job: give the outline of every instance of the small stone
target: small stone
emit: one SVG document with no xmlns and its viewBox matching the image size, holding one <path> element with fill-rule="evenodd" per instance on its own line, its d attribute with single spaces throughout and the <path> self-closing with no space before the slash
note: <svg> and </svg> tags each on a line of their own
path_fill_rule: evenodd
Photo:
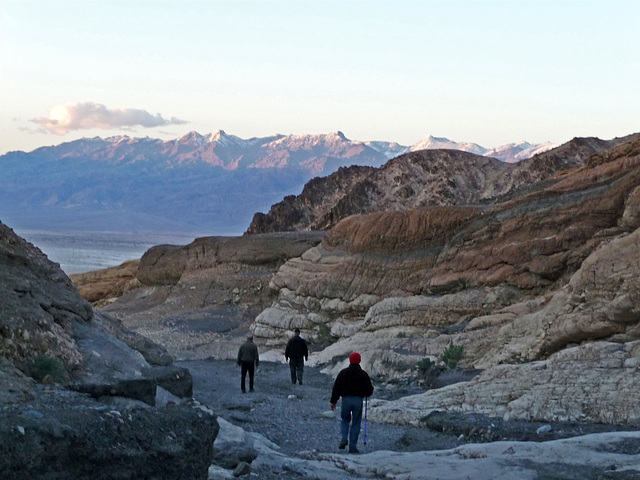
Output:
<svg viewBox="0 0 640 480">
<path fill-rule="evenodd" d="M 550 432 L 552 429 L 551 425 L 547 424 L 540 427 L 536 430 L 537 435 L 542 435 Z"/>
<path fill-rule="evenodd" d="M 23 426 L 16 426 L 17 431 L 21 434 L 24 435 L 25 435 L 25 430 Z"/>
</svg>

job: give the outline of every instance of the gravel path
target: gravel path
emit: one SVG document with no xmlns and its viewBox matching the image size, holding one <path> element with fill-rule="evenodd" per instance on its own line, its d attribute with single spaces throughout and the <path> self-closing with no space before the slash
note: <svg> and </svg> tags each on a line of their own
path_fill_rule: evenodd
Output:
<svg viewBox="0 0 640 480">
<path fill-rule="evenodd" d="M 243 394 L 240 388 L 240 369 L 233 361 L 215 360 L 177 362 L 191 371 L 194 383 L 194 398 L 211 408 L 216 414 L 248 431 L 260 433 L 281 447 L 281 453 L 293 455 L 306 450 L 316 450 L 320 452 L 342 452 L 337 447 L 340 439 L 339 430 L 339 404 L 335 415 L 330 411 L 329 401 L 333 379 L 313 368 L 305 367 L 303 385 L 291 385 L 288 365 L 262 361 L 255 377 L 255 392 Z M 360 435 L 358 447 L 362 453 L 380 450 L 409 451 L 452 448 L 462 443 L 456 434 L 439 434 L 427 429 L 402 427 L 376 423 L 367 421 L 367 442 L 364 446 L 364 431 Z M 373 396 L 377 398 L 389 398 L 410 393 L 405 391 L 397 390 L 392 393 L 379 386 Z"/>
<path fill-rule="evenodd" d="M 334 415 L 329 406 L 329 399 L 334 379 L 313 368 L 305 367 L 304 386 L 290 384 L 288 364 L 262 362 L 255 378 L 255 392 L 243 394 L 240 389 L 240 368 L 231 360 L 200 360 L 176 362 L 191 371 L 194 383 L 194 398 L 209 407 L 219 416 L 247 431 L 261 434 L 279 446 L 281 453 L 290 457 L 309 458 L 309 451 L 347 455 L 346 450 L 338 450 L 340 422 L 338 412 Z M 448 449 L 470 442 L 483 442 L 501 440 L 542 441 L 606 431 L 625 430 L 629 428 L 597 424 L 556 423 L 551 426 L 538 422 L 508 421 L 472 414 L 468 415 L 437 413 L 429 416 L 425 421 L 425 428 L 404 427 L 367 422 L 367 442 L 364 446 L 364 435 L 361 431 L 358 447 L 363 454 L 386 449 L 401 452 Z M 265 465 L 252 468 L 252 477 L 262 480 L 303 480 L 307 478 L 319 478 L 281 466 L 276 467 Z M 542 472 L 540 478 L 574 479 L 579 478 L 607 478 L 593 472 L 574 471 L 575 467 L 555 466 L 552 474 Z M 419 392 L 406 386 L 390 389 L 377 385 L 374 378 L 375 398 L 391 399 Z M 628 449 L 637 453 L 639 446 L 634 444 L 612 447 L 613 451 Z M 443 380 L 447 383 L 464 379 L 459 372 Z M 345 472 L 344 476 L 331 476 L 336 480 L 362 478 Z M 541 435 L 537 432 L 542 426 L 546 432 Z M 622 475 L 620 479 L 633 478 Z"/>
</svg>

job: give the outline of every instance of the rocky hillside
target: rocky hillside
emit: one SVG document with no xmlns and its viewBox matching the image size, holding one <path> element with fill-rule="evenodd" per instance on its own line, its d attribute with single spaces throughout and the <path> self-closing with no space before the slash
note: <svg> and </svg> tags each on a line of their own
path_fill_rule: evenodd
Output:
<svg viewBox="0 0 640 480">
<path fill-rule="evenodd" d="M 403 210 L 428 206 L 447 205 L 488 204 L 508 195 L 516 196 L 533 188 L 541 188 L 543 182 L 560 171 L 582 166 L 590 156 L 604 153 L 629 139 L 619 139 L 604 141 L 594 138 L 577 138 L 568 143 L 516 164 L 505 164 L 494 159 L 455 150 L 426 150 L 409 153 L 391 160 L 380 168 L 351 167 L 342 169 L 327 177 L 314 179 L 307 183 L 300 195 L 287 197 L 282 201 L 272 206 L 268 214 L 256 213 L 246 233 L 303 230 L 319 230 L 332 228 L 342 219 L 350 215 L 393 210 Z"/>
<path fill-rule="evenodd" d="M 610 423 L 637 423 L 640 413 L 630 393 L 637 388 L 640 353 L 640 292 L 637 281 L 640 272 L 640 139 L 637 135 L 613 145 L 593 140 L 575 140 L 544 159 L 541 165 L 521 166 L 513 175 L 536 171 L 541 180 L 531 184 L 518 183 L 520 193 L 499 195 L 497 201 L 465 206 L 435 206 L 399 211 L 386 211 L 348 217 L 332 228 L 321 244 L 284 264 L 270 282 L 279 299 L 256 318 L 253 331 L 266 344 L 281 345 L 289 330 L 299 327 L 308 338 L 330 334 L 336 342 L 316 357 L 319 364 L 340 366 L 350 351 L 357 350 L 367 358 L 364 366 L 380 376 L 398 379 L 412 375 L 421 358 L 436 361 L 451 345 L 463 348 L 460 365 L 483 369 L 483 374 L 459 388 L 425 394 L 426 398 L 407 399 L 407 409 L 397 404 L 377 411 L 378 418 L 413 424 L 434 409 L 477 412 L 539 420 L 582 419 Z"/>
<path fill-rule="evenodd" d="M 215 417 L 193 404 L 165 408 L 169 399 L 175 403 L 192 395 L 192 381 L 189 370 L 172 366 L 172 358 L 163 347 L 125 328 L 116 319 L 95 310 L 80 295 L 66 275 L 39 250 L 15 234 L 10 228 L 0 222 L 0 413 L 0 479 L 61 478 L 207 478 L 213 442 L 218 428 Z"/>
</svg>

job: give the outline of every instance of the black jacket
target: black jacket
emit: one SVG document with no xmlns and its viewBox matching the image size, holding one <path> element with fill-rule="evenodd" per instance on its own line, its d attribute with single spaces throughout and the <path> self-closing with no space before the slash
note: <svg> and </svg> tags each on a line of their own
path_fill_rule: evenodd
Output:
<svg viewBox="0 0 640 480">
<path fill-rule="evenodd" d="M 300 359 L 303 357 L 308 360 L 308 347 L 306 341 L 298 335 L 296 335 L 290 339 L 286 347 L 285 352 L 285 357 L 288 361 L 289 358 L 296 359 Z"/>
<path fill-rule="evenodd" d="M 351 396 L 368 397 L 372 395 L 374 388 L 371 382 L 369 375 L 361 368 L 359 364 L 350 364 L 348 367 L 340 371 L 334 383 L 330 403 L 335 405 L 340 397 Z"/>
</svg>

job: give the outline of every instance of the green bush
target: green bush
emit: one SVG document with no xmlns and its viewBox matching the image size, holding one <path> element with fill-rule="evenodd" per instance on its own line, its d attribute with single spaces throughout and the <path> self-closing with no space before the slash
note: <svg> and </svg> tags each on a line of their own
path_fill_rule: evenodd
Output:
<svg viewBox="0 0 640 480">
<path fill-rule="evenodd" d="M 31 358 L 25 363 L 25 373 L 37 381 L 42 382 L 47 379 L 53 382 L 61 382 L 67 379 L 67 373 L 61 361 L 56 358 L 45 355 L 38 355 Z"/>
<path fill-rule="evenodd" d="M 419 383 L 425 387 L 430 388 L 434 386 L 438 378 L 446 368 L 441 365 L 437 365 L 436 362 L 427 357 L 425 357 L 416 364 L 417 376 Z"/>
<path fill-rule="evenodd" d="M 425 357 L 418 362 L 416 366 L 418 373 L 419 377 L 426 377 L 429 373 L 435 366 L 435 362 L 429 358 Z"/>
<path fill-rule="evenodd" d="M 321 346 L 327 346 L 333 343 L 335 340 L 331 334 L 331 330 L 328 325 L 324 324 L 318 324 L 318 334 L 316 339 L 318 344 Z"/>
<path fill-rule="evenodd" d="M 463 352 L 463 346 L 450 343 L 448 347 L 444 350 L 440 357 L 441 361 L 450 368 L 454 368 L 457 367 L 459 361 L 462 356 Z"/>
</svg>

